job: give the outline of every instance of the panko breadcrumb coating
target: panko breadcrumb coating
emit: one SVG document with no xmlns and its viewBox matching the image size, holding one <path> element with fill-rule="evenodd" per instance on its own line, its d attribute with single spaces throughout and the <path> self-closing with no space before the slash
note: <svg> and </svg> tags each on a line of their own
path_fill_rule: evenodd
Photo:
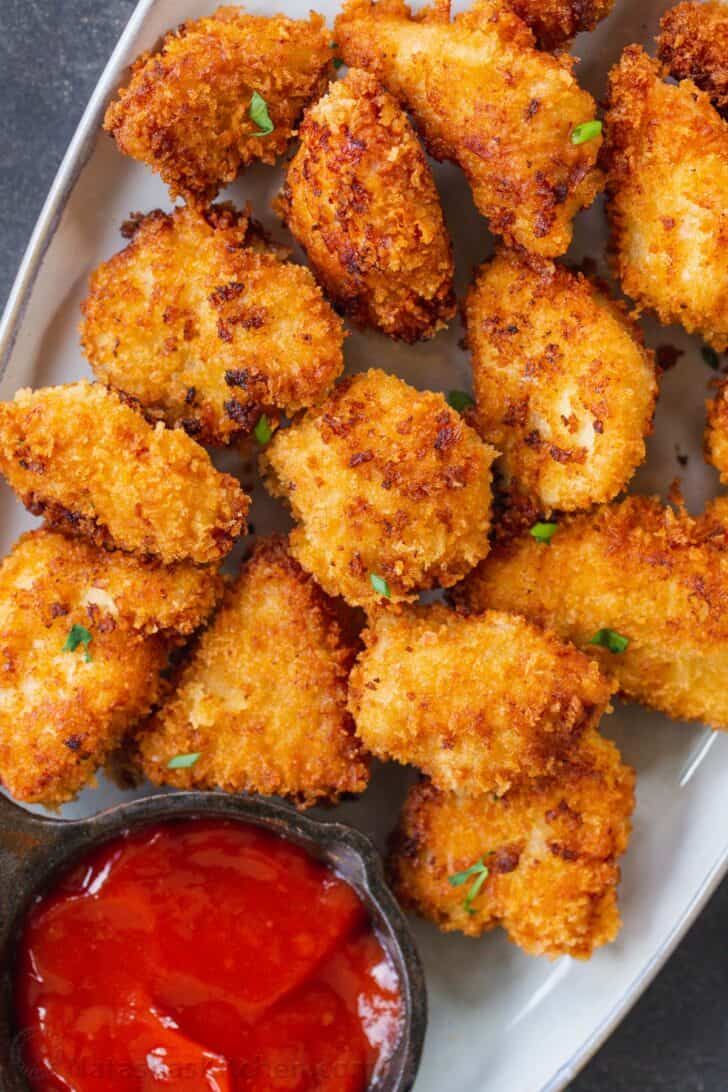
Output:
<svg viewBox="0 0 728 1092">
<path fill-rule="evenodd" d="M 595 118 L 595 102 L 573 79 L 571 58 L 551 56 L 536 49 L 532 33 L 514 13 L 496 0 L 475 0 L 470 9 L 449 20 L 447 5 L 440 3 L 414 17 L 404 0 L 348 0 L 334 27 L 340 55 L 349 65 L 369 69 L 413 116 L 434 158 L 453 160 L 463 169 L 471 186 L 476 205 L 489 222 L 490 229 L 509 243 L 550 257 L 564 253 L 571 240 L 573 215 L 591 203 L 601 187 L 601 174 L 595 169 L 600 137 L 575 145 L 571 138 L 575 127 Z"/>
<path fill-rule="evenodd" d="M 277 251 L 264 245 L 247 215 L 225 205 L 202 212 L 189 207 L 177 208 L 171 216 L 157 210 L 135 222 L 132 242 L 92 274 L 81 331 L 83 349 L 99 379 L 136 397 L 150 412 L 172 425 L 180 425 L 200 442 L 225 445 L 250 433 L 264 413 L 271 424 L 283 413 L 289 416 L 322 398 L 343 368 L 343 327 L 306 268 L 281 260 Z"/>
<path fill-rule="evenodd" d="M 328 295 L 360 326 L 370 325 L 391 336 L 409 342 L 432 336 L 455 315 L 452 250 L 431 171 L 406 115 L 372 75 L 354 68 L 307 112 L 300 131 L 300 146 L 289 167 L 278 210 L 303 248 Z"/>
<path fill-rule="evenodd" d="M 585 732 L 597 725 L 615 687 L 585 655 L 516 615 L 496 611 L 465 617 L 439 604 L 378 612 L 364 634 L 365 647 L 351 675 L 349 706 L 364 746 L 376 757 L 414 765 L 427 774 L 438 788 L 476 796 L 492 789 L 502 794 L 515 781 L 553 772 L 574 750 Z"/>
<path fill-rule="evenodd" d="M 388 592 L 393 602 L 414 599 L 418 590 L 457 583 L 489 550 L 491 464 L 495 454 L 445 401 L 440 393 L 417 391 L 397 377 L 374 369 L 341 381 L 327 401 L 275 436 L 260 460 L 270 491 L 288 502 L 298 523 L 290 537 L 292 553 L 330 595 L 340 595 L 353 605 L 376 606 Z"/>
<path fill-rule="evenodd" d="M 685 512 L 663 506 L 657 498 L 631 497 L 591 512 L 562 519 L 548 545 L 536 541 L 529 533 L 498 549 L 454 592 L 458 602 L 477 612 L 487 608 L 514 611 L 552 629 L 597 660 L 605 670 L 616 677 L 624 695 L 678 719 L 699 720 L 715 728 L 728 729 L 728 551 L 725 535 L 712 533 L 710 521 L 693 519 Z M 602 640 L 608 640 L 607 629 L 630 641 L 626 650 L 614 652 L 590 642 L 602 631 Z"/>
<path fill-rule="evenodd" d="M 223 590 L 219 576 L 186 563 L 172 567 L 96 547 L 45 529 L 25 534 L 0 566 L 0 781 L 16 799 L 55 807 L 72 798 L 88 781 L 136 719 L 147 714 L 162 692 L 161 670 L 166 666 L 169 651 L 182 635 L 194 632 L 210 613 Z"/>
<path fill-rule="evenodd" d="M 491 792 L 474 797 L 442 792 L 426 781 L 414 787 L 407 798 L 392 847 L 390 869 L 394 890 L 401 903 L 436 923 L 444 932 L 458 931 L 474 937 L 501 925 L 511 940 L 529 954 L 589 959 L 595 949 L 615 939 L 621 925 L 617 902 L 617 886 L 620 879 L 619 858 L 627 849 L 634 806 L 634 771 L 622 763 L 616 747 L 592 731 L 571 764 L 561 768 L 556 776 L 523 783 L 498 799 Z M 481 862 L 488 872 L 472 900 L 469 896 L 482 869 L 462 878 L 462 873 Z M 463 880 L 453 885 L 451 877 Z"/>
<path fill-rule="evenodd" d="M 260 540 L 234 586 L 228 589 L 223 606 L 182 671 L 176 691 L 138 738 L 139 759 L 146 775 L 156 784 L 288 796 L 306 807 L 320 800 L 336 801 L 341 794 L 363 792 L 368 782 L 368 768 L 346 709 L 347 678 L 356 647 L 341 627 L 337 607 L 288 554 L 285 540 L 276 537 Z M 167 763 L 178 754 L 198 754 L 200 758 L 187 769 L 170 770 Z"/>
<path fill-rule="evenodd" d="M 661 67 L 638 46 L 628 46 L 610 74 L 610 100 L 606 120 L 605 163 L 608 169 L 608 204 L 617 272 L 624 290 L 641 309 L 654 309 L 664 324 L 681 323 L 689 333 L 697 332 L 719 352 L 728 348 L 728 123 L 720 117 L 705 93 L 688 80 L 676 86 L 664 83 Z"/>
<path fill-rule="evenodd" d="M 553 50 L 565 45 L 579 32 L 593 30 L 601 20 L 609 14 L 614 4 L 614 0 L 507 0 L 509 6 L 532 30 L 540 47 L 547 50 Z"/>
<path fill-rule="evenodd" d="M 237 537 L 244 532 L 249 500 L 233 477 L 217 472 L 204 449 L 182 432 L 153 425 L 115 393 L 101 385 L 82 381 L 58 387 L 18 391 L 13 402 L 0 403 L 0 470 L 32 514 L 44 516 L 48 523 L 66 532 L 82 535 L 101 545 L 160 558 L 167 563 L 188 559 L 201 563 L 217 561 L 229 551 Z"/>
<path fill-rule="evenodd" d="M 542 512 L 557 509 L 569 511 L 608 501 L 621 491 L 645 456 L 644 436 L 650 431 L 657 389 L 652 353 L 645 349 L 640 332 L 621 307 L 596 288 L 589 280 L 549 261 L 530 259 L 505 251 L 483 267 L 466 301 L 466 318 L 469 344 L 472 351 L 477 420 L 482 436 L 504 454 L 500 464 L 510 490 L 529 498 Z"/>
<path fill-rule="evenodd" d="M 662 18 L 660 25 L 659 57 L 676 79 L 690 79 L 709 95 L 716 107 L 724 114 L 728 113 L 728 4 L 719 0 L 702 0 L 698 2 L 687 0 L 670 9 Z"/>
<path fill-rule="evenodd" d="M 722 484 L 728 484 L 728 380 L 723 380 L 717 390 L 714 399 L 707 402 L 708 413 L 705 440 L 706 458 L 719 472 Z"/>
<path fill-rule="evenodd" d="M 248 14 L 239 6 L 221 7 L 211 16 L 187 22 L 168 34 L 158 50 L 141 55 L 132 67 L 131 78 L 107 111 L 103 127 L 112 134 L 122 152 L 151 166 L 169 186 L 172 194 L 205 201 L 213 198 L 222 187 L 235 179 L 240 169 L 255 160 L 271 164 L 285 151 L 304 107 L 323 92 L 332 70 L 330 35 L 321 16 L 312 12 L 308 21 Z M 264 100 L 273 129 L 267 133 L 253 104 L 255 92 Z"/>
</svg>

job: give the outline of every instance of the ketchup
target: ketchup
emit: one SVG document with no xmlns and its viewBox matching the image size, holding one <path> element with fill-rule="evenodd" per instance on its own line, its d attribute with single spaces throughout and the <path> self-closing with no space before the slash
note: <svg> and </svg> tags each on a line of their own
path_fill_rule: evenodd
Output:
<svg viewBox="0 0 728 1092">
<path fill-rule="evenodd" d="M 40 898 L 28 916 L 20 948 L 15 997 L 26 1075 L 35 1092 L 154 1092 L 167 1087 L 182 1092 L 362 1092 L 397 1044 L 403 1009 L 398 979 L 353 889 L 295 845 L 254 826 L 221 820 L 185 820 L 152 826 L 120 837 L 78 861 L 49 895 Z"/>
</svg>

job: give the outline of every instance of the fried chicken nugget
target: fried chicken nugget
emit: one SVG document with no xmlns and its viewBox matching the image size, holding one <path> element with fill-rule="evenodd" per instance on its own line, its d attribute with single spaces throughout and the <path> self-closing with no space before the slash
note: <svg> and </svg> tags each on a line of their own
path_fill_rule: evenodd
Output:
<svg viewBox="0 0 728 1092">
<path fill-rule="evenodd" d="M 216 471 L 204 449 L 182 432 L 151 424 L 114 392 L 101 385 L 82 381 L 58 387 L 18 391 L 13 402 L 0 403 L 0 470 L 32 514 L 43 516 L 51 526 L 90 538 L 94 543 L 161 558 L 166 563 L 188 559 L 201 563 L 217 561 L 227 553 L 244 529 L 249 500 L 234 478 Z"/>
<path fill-rule="evenodd" d="M 595 168 L 600 138 L 572 143 L 574 128 L 594 118 L 595 105 L 591 95 L 580 89 L 572 74 L 572 60 L 537 51 L 531 32 L 515 14 L 494 0 L 476 0 L 470 10 L 450 20 L 443 4 L 414 17 L 404 0 L 348 0 L 334 27 L 339 50 L 348 65 L 370 69 L 414 117 L 434 158 L 454 160 L 467 175 L 477 207 L 489 222 L 490 229 L 509 243 L 549 257 L 565 252 L 572 237 L 572 220 L 577 211 L 591 204 L 602 185 L 601 175 Z"/>
<path fill-rule="evenodd" d="M 373 369 L 340 382 L 328 400 L 285 430 L 278 432 L 260 461 L 270 492 L 288 502 L 299 525 L 291 532 L 291 551 L 303 568 L 312 573 L 329 595 L 340 595 L 352 605 L 373 606 L 390 597 L 393 602 L 414 599 L 418 590 L 455 584 L 487 553 L 491 495 L 491 465 L 495 454 L 445 401 L 440 393 L 417 391 L 397 377 Z"/>
<path fill-rule="evenodd" d="M 681 323 L 689 333 L 697 332 L 719 352 L 728 348 L 728 124 L 713 107 L 708 96 L 687 80 L 677 86 L 664 83 L 660 65 L 649 58 L 639 46 L 629 46 L 611 72 L 604 159 L 608 170 L 607 190 L 616 266 L 624 291 L 636 302 L 638 309 L 654 309 L 663 323 Z"/>
<path fill-rule="evenodd" d="M 182 635 L 192 633 L 211 612 L 223 588 L 218 575 L 183 562 L 173 567 L 108 550 L 43 529 L 23 535 L 0 566 L 0 781 L 16 799 L 55 807 L 72 798 L 89 780 L 132 723 L 148 713 L 162 692 L 161 670 L 166 666 L 169 651 Z"/>
<path fill-rule="evenodd" d="M 610 12 L 614 4 L 614 0 L 507 0 L 508 5 L 531 29 L 540 47 L 547 50 L 553 50 L 565 45 L 580 32 L 593 30 Z"/>
<path fill-rule="evenodd" d="M 723 380 L 717 390 L 714 399 L 707 402 L 708 415 L 705 436 L 705 446 L 706 458 L 719 472 L 722 484 L 728 484 L 728 380 Z"/>
<path fill-rule="evenodd" d="M 660 59 L 676 79 L 690 79 L 709 96 L 721 113 L 728 114 L 728 5 L 717 0 L 703 0 L 697 3 L 686 0 L 668 11 L 661 20 L 658 52 Z"/>
<path fill-rule="evenodd" d="M 346 709 L 347 678 L 356 647 L 339 622 L 337 607 L 289 555 L 285 540 L 277 537 L 260 540 L 234 586 L 227 591 L 223 606 L 182 671 L 177 690 L 138 738 L 139 759 L 146 775 L 157 784 L 275 794 L 293 798 L 305 807 L 325 798 L 335 802 L 342 793 L 362 793 L 368 782 L 368 768 Z M 190 768 L 170 770 L 167 763 L 177 755 L 191 753 L 201 756 Z"/>
<path fill-rule="evenodd" d="M 634 496 L 591 512 L 563 519 L 547 546 L 528 534 L 498 549 L 455 591 L 457 602 L 479 612 L 486 608 L 515 611 L 571 640 L 616 677 L 624 695 L 678 719 L 702 721 L 714 727 L 728 730 L 728 546 L 701 521 L 662 505 L 658 499 Z"/>
<path fill-rule="evenodd" d="M 598 724 L 615 687 L 585 655 L 516 615 L 496 611 L 465 617 L 439 604 L 377 613 L 364 634 L 365 648 L 351 674 L 349 704 L 363 745 L 378 758 L 413 764 L 427 774 L 438 788 L 475 796 L 493 789 L 500 794 L 520 779 L 551 773 L 577 746 L 584 733 Z"/>
<path fill-rule="evenodd" d="M 289 415 L 322 398 L 343 369 L 343 325 L 324 298 L 308 269 L 280 259 L 276 251 L 263 245 L 247 215 L 227 206 L 214 206 L 203 213 L 189 207 L 177 208 L 171 216 L 157 210 L 137 221 L 131 243 L 92 274 L 81 331 L 83 349 L 99 379 L 136 397 L 148 411 L 172 425 L 180 425 L 202 443 L 227 444 L 251 433 L 263 413 L 271 424 L 283 413 Z"/>
<path fill-rule="evenodd" d="M 634 805 L 634 771 L 622 763 L 616 747 L 592 731 L 580 746 L 572 763 L 561 768 L 555 776 L 522 783 L 500 798 L 488 793 L 476 797 L 442 792 L 426 781 L 410 790 L 393 843 L 389 869 L 399 901 L 436 923 L 440 929 L 478 936 L 501 924 L 512 941 L 529 954 L 589 959 L 595 949 L 615 939 L 621 925 L 617 902 L 617 886 L 620 879 L 619 858 L 627 848 Z"/>
<path fill-rule="evenodd" d="M 304 106 L 322 93 L 331 74 L 332 48 L 323 17 L 312 12 L 308 21 L 248 14 L 238 6 L 220 7 L 213 15 L 184 23 L 166 36 L 160 49 L 141 55 L 132 67 L 131 78 L 107 111 L 103 127 L 114 136 L 120 151 L 151 166 L 169 186 L 172 194 L 205 201 L 212 199 L 222 186 L 234 180 L 241 168 L 256 160 L 271 164 L 285 151 Z"/>
<path fill-rule="evenodd" d="M 469 344 L 472 351 L 477 420 L 482 436 L 504 454 L 500 463 L 510 490 L 533 501 L 540 511 L 579 509 L 610 500 L 621 491 L 645 456 L 644 436 L 650 431 L 657 390 L 653 356 L 644 346 L 640 332 L 621 308 L 584 277 L 546 260 L 532 260 L 504 250 L 482 269 L 466 300 L 466 318 Z"/>
<path fill-rule="evenodd" d="M 301 146 L 290 164 L 278 210 L 303 248 L 328 295 L 360 326 L 370 325 L 393 337 L 409 342 L 432 336 L 452 319 L 456 309 L 453 285 L 454 266 L 452 249 L 431 171 L 406 115 L 372 75 L 354 68 L 307 112 L 300 131 Z"/>
</svg>

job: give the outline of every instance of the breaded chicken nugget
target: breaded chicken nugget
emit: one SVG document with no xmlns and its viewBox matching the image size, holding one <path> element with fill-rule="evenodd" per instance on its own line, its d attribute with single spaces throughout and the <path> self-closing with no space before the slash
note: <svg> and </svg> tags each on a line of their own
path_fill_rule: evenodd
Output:
<svg viewBox="0 0 728 1092">
<path fill-rule="evenodd" d="M 291 532 L 291 552 L 331 595 L 342 595 L 351 605 L 372 606 L 389 597 L 395 602 L 414 598 L 420 589 L 456 584 L 487 552 L 491 494 L 491 464 L 495 454 L 445 401 L 441 394 L 417 391 L 398 378 L 374 369 L 341 381 L 327 401 L 287 429 L 279 432 L 260 460 L 270 491 L 288 502 L 299 525 Z"/>
<path fill-rule="evenodd" d="M 436 923 L 444 931 L 459 931 L 475 937 L 502 924 L 510 939 L 529 954 L 588 959 L 596 948 L 615 939 L 620 927 L 616 888 L 620 880 L 619 858 L 627 848 L 634 805 L 634 771 L 622 763 L 616 747 L 592 731 L 581 745 L 572 763 L 561 768 L 556 776 L 523 783 L 499 798 L 490 793 L 474 797 L 439 791 L 427 781 L 411 789 L 392 846 L 390 870 L 398 900 Z"/>
<path fill-rule="evenodd" d="M 728 6 L 719 0 L 704 0 L 697 2 L 686 0 L 668 11 L 660 22 L 659 57 L 676 79 L 690 79 L 709 95 L 716 107 L 724 114 L 728 112 Z"/>
<path fill-rule="evenodd" d="M 456 601 L 477 611 L 489 608 L 516 611 L 574 642 L 616 677 L 625 695 L 677 719 L 700 720 L 716 728 L 728 729 L 728 550 L 724 536 L 712 535 L 706 522 L 663 506 L 657 498 L 634 497 L 561 521 L 547 546 L 528 534 L 498 549 L 455 591 Z"/>
<path fill-rule="evenodd" d="M 29 510 L 65 532 L 82 535 L 98 544 L 158 557 L 167 563 L 187 559 L 203 564 L 223 558 L 244 529 L 249 500 L 235 479 L 214 469 L 207 452 L 182 432 L 151 424 L 115 393 L 101 385 L 83 381 L 58 387 L 19 391 L 12 402 L 0 403 L 0 470 Z"/>
<path fill-rule="evenodd" d="M 192 633 L 212 610 L 223 589 L 220 578 L 209 570 L 198 569 L 187 563 L 172 567 L 114 552 L 43 529 L 24 535 L 0 566 L 0 780 L 16 799 L 55 807 L 75 796 L 133 723 L 151 709 L 163 690 L 160 672 L 180 634 Z"/>
<path fill-rule="evenodd" d="M 343 793 L 361 793 L 368 783 L 368 769 L 346 709 L 347 676 L 356 650 L 338 621 L 337 607 L 289 555 L 285 539 L 260 540 L 235 585 L 227 590 L 224 605 L 182 671 L 176 692 L 137 739 L 141 765 L 153 783 L 288 796 L 306 807 L 322 799 L 335 800 Z M 170 770 L 168 763 L 178 754 L 200 754 L 192 766 Z"/>
<path fill-rule="evenodd" d="M 200 442 L 223 445 L 251 433 L 263 413 L 272 424 L 281 413 L 289 415 L 322 398 L 343 368 L 343 327 L 305 267 L 282 261 L 276 251 L 263 245 L 248 217 L 229 206 L 215 206 L 203 213 L 189 207 L 177 208 L 171 216 L 158 210 L 137 221 L 131 243 L 92 274 L 81 331 L 83 349 L 99 379 L 134 396 L 150 411 L 172 425 L 181 425 Z"/>
<path fill-rule="evenodd" d="M 594 118 L 595 103 L 588 93 L 580 89 L 572 74 L 572 61 L 537 51 L 531 32 L 518 17 L 495 0 L 475 0 L 472 7 L 450 22 L 443 3 L 414 17 L 404 0 L 349 0 L 334 26 L 339 52 L 349 65 L 370 69 L 414 117 L 434 158 L 454 160 L 466 173 L 476 204 L 492 230 L 508 242 L 549 257 L 563 253 L 570 243 L 574 214 L 592 202 L 601 186 L 601 174 L 594 168 L 601 138 L 573 143 L 574 129 Z"/>
<path fill-rule="evenodd" d="M 489 790 L 506 791 L 514 781 L 553 772 L 577 746 L 584 732 L 598 724 L 615 687 L 585 655 L 516 615 L 496 611 L 465 617 L 438 604 L 377 613 L 364 634 L 365 647 L 351 675 L 349 705 L 364 745 L 375 757 L 413 764 L 430 776 L 437 787 L 476 796 Z"/>
<path fill-rule="evenodd" d="M 466 318 L 469 344 L 472 351 L 478 425 L 483 437 L 503 453 L 502 468 L 510 489 L 532 500 L 540 510 L 573 510 L 608 501 L 621 491 L 645 456 L 644 437 L 650 430 L 657 389 L 652 354 L 644 348 L 641 335 L 620 306 L 582 276 L 546 260 L 531 260 L 505 250 L 482 269 L 466 300 Z"/>
<path fill-rule="evenodd" d="M 301 144 L 289 167 L 278 210 L 303 248 L 328 295 L 361 326 L 372 325 L 390 336 L 409 342 L 432 336 L 455 315 L 453 255 L 434 181 L 424 154 L 405 114 L 371 74 L 354 68 L 307 112 L 300 131 Z"/>
<path fill-rule="evenodd" d="M 322 16 L 312 13 L 308 21 L 248 14 L 237 5 L 219 8 L 212 16 L 184 23 L 166 36 L 160 49 L 139 56 L 132 69 L 131 78 L 107 111 L 103 127 L 113 135 L 122 152 L 151 166 L 169 186 L 173 197 L 179 194 L 208 201 L 246 165 L 257 160 L 272 164 L 285 150 L 304 107 L 323 92 L 331 72 L 332 48 Z"/>
<path fill-rule="evenodd" d="M 629 46 L 610 74 L 610 102 L 606 120 L 605 162 L 608 168 L 609 211 L 617 271 L 624 290 L 641 309 L 652 308 L 664 324 L 679 322 L 690 332 L 697 332 L 718 351 L 728 348 L 728 124 L 713 107 L 708 96 L 687 80 L 677 86 L 664 83 L 659 64 L 649 58 L 639 46 Z"/>
<path fill-rule="evenodd" d="M 614 0 L 507 0 L 508 6 L 531 28 L 539 46 L 544 49 L 553 50 L 568 43 L 577 33 L 593 30 L 601 20 L 609 14 L 614 4 Z"/>
<path fill-rule="evenodd" d="M 707 402 L 707 425 L 705 435 L 705 444 L 706 458 L 719 472 L 722 484 L 728 484 L 728 380 L 723 380 L 717 390 L 713 400 Z"/>
</svg>

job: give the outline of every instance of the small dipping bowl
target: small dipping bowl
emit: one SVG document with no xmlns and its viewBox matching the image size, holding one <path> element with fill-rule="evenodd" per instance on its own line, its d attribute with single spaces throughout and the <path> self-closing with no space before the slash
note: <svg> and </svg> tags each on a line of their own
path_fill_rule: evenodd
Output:
<svg viewBox="0 0 728 1092">
<path fill-rule="evenodd" d="M 413 1086 L 421 1057 L 427 1022 L 426 990 L 422 965 L 408 924 L 385 881 L 380 855 L 369 838 L 353 827 L 304 815 L 289 806 L 264 798 L 191 791 L 155 795 L 116 806 L 91 817 L 69 821 L 34 815 L 0 795 L 0 1075 L 0 1088 L 5 1092 L 28 1092 L 12 1005 L 16 947 L 26 914 L 37 896 L 46 893 L 75 859 L 128 831 L 174 819 L 217 818 L 237 821 L 260 827 L 300 847 L 336 873 L 353 888 L 369 914 L 374 929 L 397 974 L 402 997 L 403 1027 L 394 1053 L 383 1064 L 370 1088 L 379 1092 L 408 1092 Z"/>
</svg>

